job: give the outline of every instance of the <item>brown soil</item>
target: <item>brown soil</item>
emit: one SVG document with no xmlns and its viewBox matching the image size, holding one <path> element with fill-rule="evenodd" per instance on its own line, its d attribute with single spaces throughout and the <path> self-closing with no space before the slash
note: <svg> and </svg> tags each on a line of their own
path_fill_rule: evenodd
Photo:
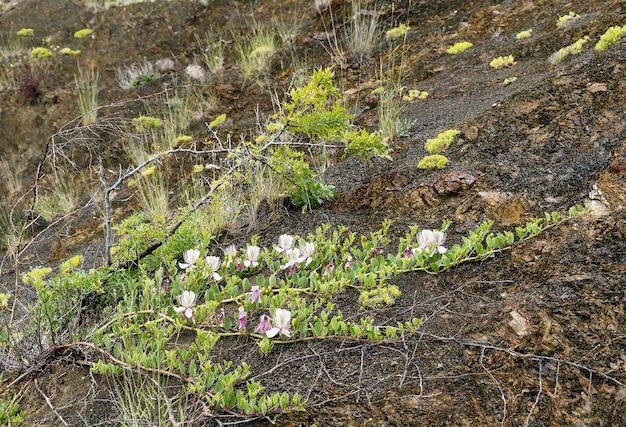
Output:
<svg viewBox="0 0 626 427">
<path fill-rule="evenodd" d="M 443 219 L 454 220 L 448 235 L 451 244 L 484 219 L 493 218 L 502 229 L 522 224 L 530 217 L 588 202 L 595 185 L 604 196 L 595 196 L 596 213 L 558 228 L 485 261 L 464 265 L 442 275 L 406 274 L 392 280 L 403 292 L 393 307 L 371 313 L 382 324 L 421 315 L 426 319 L 419 333 L 400 343 L 379 345 L 339 342 L 281 346 L 262 358 L 255 345 L 242 339 L 225 343 L 221 351 L 250 364 L 269 391 L 300 391 L 309 401 L 307 412 L 281 416 L 277 424 L 292 426 L 383 426 L 428 425 L 581 426 L 626 425 L 626 316 L 623 309 L 626 296 L 626 119 L 626 41 L 619 41 L 602 53 L 592 48 L 607 27 L 626 24 L 626 5 L 621 1 L 577 0 L 566 2 L 542 0 L 506 1 L 400 1 L 382 8 L 385 29 L 403 21 L 410 24 L 407 87 L 429 91 L 428 100 L 407 104 L 404 115 L 412 124 L 410 136 L 392 141 L 394 162 L 348 158 L 327 169 L 325 177 L 340 192 L 337 199 L 307 214 L 293 210 L 250 234 L 261 234 L 261 244 L 270 244 L 281 233 L 306 234 L 322 223 L 347 226 L 360 233 L 377 229 L 384 218 L 394 219 L 393 232 L 402 235 L 409 224 L 436 229 Z M 303 16 L 295 50 L 306 53 L 312 66 L 332 64 L 319 38 L 330 22 L 329 11 L 319 15 L 312 6 L 289 0 L 253 2 L 217 0 L 206 8 L 192 1 L 146 3 L 94 13 L 74 0 L 25 0 L 3 5 L 0 21 L 2 33 L 32 27 L 38 36 L 50 35 L 58 46 L 76 46 L 73 32 L 84 27 L 94 28 L 94 39 L 82 40 L 80 61 L 93 62 L 102 73 L 101 105 L 155 93 L 176 77 L 171 75 L 127 93 L 118 88 L 114 75 L 120 65 L 172 57 L 184 68 L 200 53 L 194 36 L 218 25 L 231 45 L 234 33 L 254 22 L 269 25 L 278 10 Z M 17 91 L 0 92 L 0 147 L 8 159 L 20 158 L 25 180 L 31 180 L 49 138 L 79 114 L 72 90 L 76 59 L 63 59 L 50 74 L 40 101 L 29 105 Z M 105 384 L 98 383 L 75 355 L 59 354 L 41 364 L 33 379 L 68 425 L 118 425 Z M 255 107 L 272 114 L 266 90 L 239 77 L 234 57 L 227 57 L 227 69 L 210 79 L 219 103 L 204 113 L 209 117 L 226 111 L 234 135 L 256 128 Z M 100 231 L 84 212 L 74 223 L 50 230 L 28 253 L 24 266 L 50 263 L 90 249 L 94 265 L 101 261 L 101 245 L 92 243 Z M 424 154 L 423 141 L 450 127 L 463 131 L 447 154 L 450 162 L 442 172 L 426 172 L 415 167 Z M 32 382 L 22 404 L 28 415 L 27 425 L 61 425 Z M 364 86 L 375 75 L 372 64 L 352 64 L 347 73 L 348 90 Z M 587 35 L 591 37 L 584 50 L 553 67 L 548 60 L 551 54 Z M 377 111 L 366 96 L 360 96 L 357 121 L 368 128 L 377 128 Z M 286 87 L 284 60 L 290 52 L 280 51 L 270 76 L 280 88 Z M 530 322 L 531 333 L 520 338 L 509 325 L 514 310 Z M 338 295 L 336 304 L 347 314 L 357 311 L 357 292 Z M 494 71 L 488 64 L 495 56 L 514 54 L 517 65 Z M 446 47 L 460 40 L 472 41 L 474 48 L 459 55 L 447 55 Z M 556 28 L 557 18 L 574 10 L 581 17 L 565 28 Z M 0 283 L 12 284 L 15 271 L 4 261 Z M 232 422 L 233 418 L 199 419 L 198 426 Z M 111 145 L 108 160 L 114 167 L 121 160 L 119 149 Z M 336 0 L 332 8 L 337 18 L 348 5 Z M 533 28 L 532 38 L 517 40 L 516 33 Z M 197 133 L 205 132 L 204 119 L 192 125 Z M 140 107 L 129 102 L 127 114 L 132 118 Z M 501 82 L 514 75 L 518 80 L 506 86 Z"/>
</svg>

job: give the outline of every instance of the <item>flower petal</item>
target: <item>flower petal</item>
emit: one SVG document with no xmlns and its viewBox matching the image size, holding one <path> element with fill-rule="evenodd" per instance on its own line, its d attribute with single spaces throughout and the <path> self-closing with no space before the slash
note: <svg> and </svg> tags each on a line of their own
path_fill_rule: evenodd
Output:
<svg viewBox="0 0 626 427">
<path fill-rule="evenodd" d="M 281 330 L 281 329 L 277 327 L 274 327 L 267 331 L 266 330 L 266 335 L 268 338 L 272 338 L 276 336 Z"/>
</svg>

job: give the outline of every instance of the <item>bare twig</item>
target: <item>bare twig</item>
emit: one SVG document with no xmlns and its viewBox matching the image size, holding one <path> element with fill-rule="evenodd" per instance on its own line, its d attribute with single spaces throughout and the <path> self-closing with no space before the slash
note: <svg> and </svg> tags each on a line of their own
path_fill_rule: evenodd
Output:
<svg viewBox="0 0 626 427">
<path fill-rule="evenodd" d="M 503 403 L 502 419 L 500 425 L 503 426 L 506 419 L 507 411 L 507 402 L 505 394 L 499 382 L 487 367 L 484 365 L 483 361 L 485 354 L 486 350 L 484 347 L 481 352 L 480 363 L 481 366 L 489 376 L 499 389 Z"/>
<path fill-rule="evenodd" d="M 46 403 L 51 410 L 54 414 L 64 426 L 68 426 L 68 425 L 63 418 L 54 407 L 52 403 L 46 394 L 42 391 L 38 385 L 37 381 L 35 378 L 34 383 L 35 387 L 44 399 Z"/>
<path fill-rule="evenodd" d="M 535 400 L 533 403 L 525 421 L 525 426 L 528 427 L 531 420 L 532 415 L 539 401 L 540 396 L 542 392 L 542 363 L 540 360 L 539 365 L 539 389 L 536 396 Z"/>
<path fill-rule="evenodd" d="M 577 368 L 599 376 L 619 386 L 626 387 L 626 384 L 620 381 L 616 378 L 604 373 L 585 365 L 576 362 L 549 356 L 545 356 L 529 353 L 523 353 L 506 348 L 496 346 L 473 340 L 466 340 L 453 337 L 438 336 L 434 334 L 422 332 L 416 332 L 419 339 L 424 338 L 430 338 L 444 342 L 454 342 L 463 346 L 469 346 L 492 350 L 508 354 L 515 357 L 539 361 L 549 361 L 556 364 L 563 364 Z"/>
</svg>

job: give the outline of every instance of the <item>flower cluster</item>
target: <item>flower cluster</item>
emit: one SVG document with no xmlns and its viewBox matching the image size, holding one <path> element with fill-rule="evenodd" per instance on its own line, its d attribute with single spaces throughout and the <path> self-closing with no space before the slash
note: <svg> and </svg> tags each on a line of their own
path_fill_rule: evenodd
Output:
<svg viewBox="0 0 626 427">
<path fill-rule="evenodd" d="M 306 267 L 312 262 L 315 251 L 315 244 L 311 242 L 304 242 L 299 248 L 295 248 L 295 237 L 290 235 L 282 234 L 284 235 L 279 236 L 278 242 L 278 246 L 275 247 L 275 251 L 279 254 L 284 254 L 286 258 L 286 262 L 280 266 L 283 269 L 289 269 L 289 274 L 291 275 L 295 273 L 299 265 L 303 263 Z"/>
<path fill-rule="evenodd" d="M 262 255 L 267 256 L 270 252 L 263 252 L 259 246 L 251 245 L 240 251 L 232 244 L 224 250 L 224 263 L 218 256 L 206 256 L 202 264 L 201 253 L 198 249 L 189 249 L 183 253 L 183 262 L 178 263 L 182 272 L 181 283 L 185 283 L 185 275 L 199 269 L 193 276 L 192 282 L 202 278 L 212 280 L 216 283 L 223 280 L 222 274 L 227 271 L 239 274 L 246 274 L 245 270 L 251 270 L 261 266 Z M 277 244 L 273 247 L 273 254 L 279 258 L 268 262 L 266 266 L 273 270 L 287 270 L 288 277 L 294 275 L 298 269 L 308 267 L 314 260 L 316 253 L 316 244 L 312 241 L 305 241 L 288 234 L 279 235 Z M 426 229 L 418 232 L 416 239 L 417 246 L 409 244 L 404 255 L 408 257 L 418 254 L 429 259 L 445 253 L 446 232 Z M 260 315 L 259 322 L 254 329 L 254 333 L 263 333 L 270 339 L 281 335 L 287 338 L 292 337 L 291 326 L 292 312 L 284 308 L 276 308 L 272 317 L 267 314 Z M 239 305 L 234 319 L 240 331 L 246 331 L 248 324 L 248 314 L 245 309 L 255 306 L 250 304 L 267 304 L 270 300 L 261 300 L 262 291 L 268 284 L 262 280 L 262 275 L 257 277 L 257 284 L 250 286 L 246 294 L 235 296 L 234 301 L 238 301 Z M 174 307 L 175 311 L 180 313 L 187 319 L 194 319 L 194 307 L 197 297 L 192 290 L 183 290 L 178 297 L 179 305 Z M 342 258 L 341 269 L 346 270 L 354 269 L 354 257 L 349 253 Z M 229 328 L 231 324 L 226 322 L 223 306 L 217 318 L 217 324 Z M 335 267 L 332 262 L 323 265 L 323 277 L 330 277 Z"/>
</svg>

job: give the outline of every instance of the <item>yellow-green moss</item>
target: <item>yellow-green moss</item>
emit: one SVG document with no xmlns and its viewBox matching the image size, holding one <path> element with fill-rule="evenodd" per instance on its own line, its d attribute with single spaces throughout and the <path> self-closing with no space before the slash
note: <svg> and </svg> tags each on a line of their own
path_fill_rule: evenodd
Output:
<svg viewBox="0 0 626 427">
<path fill-rule="evenodd" d="M 223 114 L 218 115 L 214 120 L 209 123 L 209 128 L 214 129 L 226 120 L 227 116 L 224 112 Z"/>
<path fill-rule="evenodd" d="M 75 56 L 81 53 L 81 50 L 73 50 L 69 48 L 64 48 L 59 51 L 59 52 L 64 55 L 71 56 Z"/>
<path fill-rule="evenodd" d="M 576 19 L 580 18 L 580 15 L 570 10 L 569 14 L 565 15 L 559 17 L 556 24 L 558 28 L 568 25 Z"/>
<path fill-rule="evenodd" d="M 53 56 L 52 51 L 51 52 L 48 48 L 42 47 L 36 47 L 31 50 L 30 55 L 31 59 L 43 59 L 48 58 Z"/>
<path fill-rule="evenodd" d="M 555 65 L 561 62 L 569 55 L 573 55 L 577 54 L 581 52 L 585 43 L 589 40 L 589 36 L 584 36 L 586 37 L 580 39 L 573 43 L 561 49 L 550 56 L 549 60 L 551 64 Z"/>
<path fill-rule="evenodd" d="M 0 310 L 4 309 L 8 307 L 8 303 L 10 298 L 10 295 L 8 294 L 0 293 Z"/>
<path fill-rule="evenodd" d="M 455 129 L 451 129 L 440 133 L 434 138 L 427 140 L 425 144 L 425 148 L 429 153 L 433 154 L 437 154 L 443 151 L 449 147 L 453 142 L 455 137 L 460 134 L 460 131 Z"/>
<path fill-rule="evenodd" d="M 626 25 L 621 27 L 617 26 L 613 26 L 607 29 L 595 46 L 595 50 L 599 51 L 603 51 L 607 49 L 611 45 L 620 39 L 626 32 Z"/>
<path fill-rule="evenodd" d="M 19 30 L 18 30 L 16 34 L 20 37 L 32 37 L 34 32 L 35 31 L 31 28 L 23 28 Z"/>
<path fill-rule="evenodd" d="M 399 26 L 391 29 L 386 32 L 386 39 L 389 40 L 393 40 L 405 37 L 410 29 L 412 28 L 404 24 L 400 24 Z"/>
<path fill-rule="evenodd" d="M 429 155 L 424 157 L 419 163 L 417 167 L 420 169 L 438 170 L 442 169 L 447 165 L 448 159 L 444 156 L 437 154 L 433 155 Z"/>
<path fill-rule="evenodd" d="M 184 143 L 192 141 L 194 139 L 190 136 L 186 135 L 183 135 L 176 137 L 172 143 L 173 147 L 177 147 Z"/>
<path fill-rule="evenodd" d="M 533 29 L 527 29 L 529 30 L 522 31 L 518 33 L 517 32 L 516 39 L 518 39 L 531 38 Z"/>
<path fill-rule="evenodd" d="M 404 95 L 402 99 L 407 102 L 411 102 L 418 99 L 420 100 L 424 100 L 428 97 L 429 93 L 425 91 L 421 91 L 414 89 L 410 89 L 408 93 Z"/>
<path fill-rule="evenodd" d="M 91 29 L 86 28 L 77 31 L 74 33 L 74 37 L 78 39 L 81 39 L 93 33 L 93 30 Z"/>
<path fill-rule="evenodd" d="M 474 46 L 471 42 L 463 41 L 462 42 L 458 42 L 453 45 L 448 47 L 446 51 L 447 51 L 448 54 L 457 54 L 463 52 L 468 49 Z"/>
<path fill-rule="evenodd" d="M 131 120 L 137 131 L 154 129 L 158 129 L 163 127 L 163 123 L 161 119 L 153 117 L 147 116 L 140 116 Z"/>
<path fill-rule="evenodd" d="M 506 86 L 513 83 L 519 79 L 515 76 L 513 76 L 505 79 L 502 83 L 503 86 Z"/>
<path fill-rule="evenodd" d="M 492 68 L 497 69 L 509 66 L 515 65 L 516 61 L 514 59 L 513 55 L 509 55 L 507 56 L 503 56 L 495 58 L 489 64 Z"/>
</svg>

